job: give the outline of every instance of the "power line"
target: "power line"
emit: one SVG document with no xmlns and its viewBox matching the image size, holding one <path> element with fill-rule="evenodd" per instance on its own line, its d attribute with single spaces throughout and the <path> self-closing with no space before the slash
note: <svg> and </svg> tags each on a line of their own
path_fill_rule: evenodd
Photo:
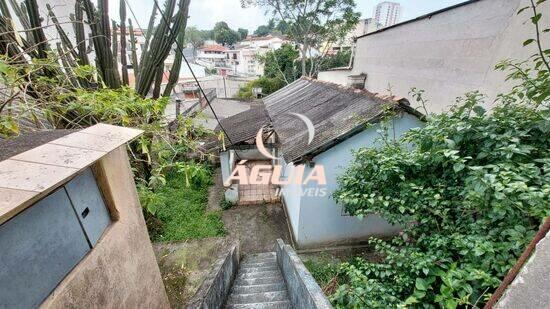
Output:
<svg viewBox="0 0 550 309">
<path fill-rule="evenodd" d="M 139 22 L 133 10 L 128 1 L 129 0 L 124 0 L 132 15 L 134 20 L 135 20 L 137 26 L 143 31 L 143 29 L 139 23 Z M 178 99 L 180 99 L 179 98 L 176 93 L 174 88 L 173 87 L 172 92 Z M 163 69 L 163 74 L 169 81 L 169 77 Z M 134 69 L 134 76 L 136 68 L 132 68 Z M 125 31 L 127 29 L 126 27 Z M 143 50 L 142 53 L 144 52 Z M 176 117 L 178 116 L 177 114 Z M 137 77 L 136 75 L 135 77 Z M 137 81 L 137 78 L 136 79 Z"/>
<path fill-rule="evenodd" d="M 184 54 L 183 49 L 179 44 L 177 40 L 175 40 L 176 46 L 181 54 L 191 73 L 193 78 L 196 82 L 198 86 L 201 93 L 206 101 L 216 120 L 221 129 L 229 141 L 230 145 L 234 145 L 229 136 L 227 132 L 220 122 L 220 121 L 209 100 L 205 93 L 187 59 Z M 173 31 L 168 20 L 159 5 L 157 0 L 153 0 L 155 5 L 159 11 L 159 12 L 167 26 L 169 31 L 170 35 L 173 36 Z M 234 153 L 239 157 L 237 152 Z M 179 0 L 182 1 L 184 0 Z"/>
</svg>

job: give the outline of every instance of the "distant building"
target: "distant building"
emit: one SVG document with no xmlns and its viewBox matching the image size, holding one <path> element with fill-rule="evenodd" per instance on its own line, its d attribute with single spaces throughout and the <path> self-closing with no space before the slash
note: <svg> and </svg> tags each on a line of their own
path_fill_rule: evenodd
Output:
<svg viewBox="0 0 550 309">
<path fill-rule="evenodd" d="M 253 36 L 249 36 L 240 43 L 240 45 L 245 46 L 251 47 L 266 48 L 274 50 L 280 48 L 283 44 L 291 42 L 284 36 L 269 35 L 260 37 Z"/>
<path fill-rule="evenodd" d="M 337 53 L 342 50 L 351 49 L 356 38 L 368 33 L 376 31 L 382 28 L 382 25 L 376 23 L 376 21 L 372 18 L 365 19 L 361 19 L 351 31 L 346 34 L 341 40 L 336 42 L 326 43 L 324 48 L 321 50 L 329 55 L 332 55 Z"/>
<path fill-rule="evenodd" d="M 386 1 L 380 3 L 375 7 L 374 12 L 374 21 L 378 24 L 382 25 L 382 27 L 388 27 L 393 25 L 399 23 L 401 16 L 401 7 L 399 3 Z"/>
<path fill-rule="evenodd" d="M 224 65 L 224 62 L 226 58 L 226 54 L 227 48 L 223 47 L 225 46 L 214 44 L 216 45 L 206 45 L 199 49 L 197 55 L 195 59 L 197 64 L 203 65 L 210 69 L 217 67 L 215 66 L 220 66 Z"/>
<path fill-rule="evenodd" d="M 264 55 L 271 49 L 265 48 L 246 46 L 237 46 L 233 49 L 227 51 L 226 65 L 230 68 L 233 74 L 241 76 L 259 76 L 263 75 L 264 71 L 264 66 L 259 59 L 259 56 Z"/>
</svg>

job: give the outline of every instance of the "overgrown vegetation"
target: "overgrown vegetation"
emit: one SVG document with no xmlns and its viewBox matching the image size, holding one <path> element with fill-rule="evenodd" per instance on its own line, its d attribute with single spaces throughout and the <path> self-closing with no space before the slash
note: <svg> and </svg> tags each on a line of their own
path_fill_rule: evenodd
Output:
<svg viewBox="0 0 550 309">
<path fill-rule="evenodd" d="M 200 170 L 208 172 L 194 177 L 190 180 L 183 171 L 172 170 L 166 177 L 166 184 L 153 192 L 145 186 L 139 186 L 140 199 L 151 212 L 147 214 L 150 227 L 150 235 L 153 241 L 177 241 L 187 239 L 195 239 L 218 236 L 223 236 L 225 232 L 220 212 L 207 212 L 208 189 L 212 183 L 212 176 L 210 170 L 205 167 Z M 154 213 L 154 218 L 149 217 Z"/>
<path fill-rule="evenodd" d="M 304 264 L 308 270 L 314 278 L 325 293 L 326 294 L 331 295 L 334 291 L 334 289 L 337 285 L 337 278 L 339 270 L 338 264 L 334 263 L 321 259 L 322 260 L 310 259 L 305 259 Z"/>
<path fill-rule="evenodd" d="M 121 44 L 120 62 L 123 66 L 121 76 L 117 64 L 118 37 L 116 29 L 120 29 L 122 43 L 126 41 L 126 14 L 125 1 L 121 1 L 120 24 L 110 21 L 106 1 L 99 1 L 97 7 L 89 0 L 77 0 L 71 18 L 75 32 L 74 42 L 67 36 L 50 7 L 46 6 L 49 15 L 60 37 L 54 49 L 45 36 L 41 23 L 45 18 L 39 15 L 39 4 L 35 1 L 25 1 L 27 10 L 22 10 L 16 1 L 10 1 L 10 8 L 4 0 L 0 0 L 0 77 L 3 88 L 0 106 L 0 138 L 10 138 L 22 132 L 20 125 L 25 123 L 25 131 L 52 129 L 78 129 L 93 125 L 99 122 L 142 129 L 144 134 L 129 145 L 130 158 L 149 226 L 156 240 L 204 237 L 221 234 L 219 215 L 204 213 L 204 201 L 199 198 L 205 193 L 196 186 L 197 181 L 207 188 L 210 174 L 203 162 L 205 157 L 197 147 L 199 141 L 211 132 L 194 125 L 192 117 L 181 117 L 171 122 L 163 116 L 172 87 L 177 81 L 183 55 L 177 50 L 166 88 L 161 95 L 161 84 L 165 59 L 175 43 L 183 44 L 190 0 L 166 0 L 163 11 L 167 18 L 161 18 L 154 28 L 157 9 L 155 5 L 149 24 L 141 60 L 137 59 L 132 22 L 128 19 L 132 65 L 136 80 L 133 89 L 129 85 L 127 68 L 124 64 L 127 57 L 126 44 Z M 191 217 L 190 225 L 195 231 L 178 230 L 175 226 Z M 204 223 L 203 231 L 191 223 Z M 96 58 L 91 61 L 87 55 L 93 51 Z M 187 214 L 186 219 L 179 216 L 179 212 Z M 88 38 L 92 44 L 87 46 Z M 20 25 L 24 29 L 15 29 Z"/>
<path fill-rule="evenodd" d="M 250 99 L 257 98 L 253 92 L 253 88 L 261 88 L 264 96 L 272 93 L 280 89 L 285 86 L 284 82 L 277 78 L 269 78 L 263 76 L 246 84 L 240 88 L 237 94 L 237 98 L 242 99 Z"/>
<path fill-rule="evenodd" d="M 517 84 L 509 94 L 499 95 L 497 106 L 489 113 L 482 107 L 484 98 L 479 92 L 468 93 L 447 113 L 429 116 L 425 127 L 411 130 L 399 141 L 390 140 L 382 131 L 380 148 L 362 148 L 355 153 L 355 161 L 339 179 L 339 188 L 333 196 L 352 215 L 363 217 L 371 213 L 379 214 L 390 222 L 404 227 L 401 236 L 389 241 L 374 239 L 370 241 L 385 257 L 382 263 L 371 263 L 362 259 L 342 264 L 340 270 L 347 283 L 340 287 L 331 299 L 337 307 L 418 307 L 431 308 L 482 307 L 521 254 L 544 219 L 550 215 L 550 141 L 548 137 L 550 130 L 549 96 L 550 92 L 550 68 L 547 60 L 550 50 L 543 50 L 538 44 L 539 53 L 524 62 L 507 60 L 498 64 L 497 69 L 509 72 L 508 78 Z M 538 26 L 541 16 L 536 9 L 544 0 L 525 9 L 533 12 L 532 23 Z M 537 27 L 537 39 L 528 40 L 523 44 L 540 43 L 540 34 Z M 424 102 L 421 90 L 413 93 L 419 102 Z"/>
</svg>

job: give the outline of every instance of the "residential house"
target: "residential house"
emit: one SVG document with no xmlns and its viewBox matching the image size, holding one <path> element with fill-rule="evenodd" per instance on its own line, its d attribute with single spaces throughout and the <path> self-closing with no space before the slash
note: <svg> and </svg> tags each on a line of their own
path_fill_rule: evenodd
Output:
<svg viewBox="0 0 550 309">
<path fill-rule="evenodd" d="M 226 65 L 232 70 L 233 74 L 240 76 L 253 76 L 258 77 L 264 75 L 264 66 L 259 57 L 266 54 L 270 50 L 269 48 L 257 47 L 242 45 L 238 45 L 233 49 L 226 52 L 227 56 L 226 61 Z"/>
<path fill-rule="evenodd" d="M 495 71 L 495 65 L 505 59 L 526 60 L 536 52 L 536 43 L 523 47 L 523 42 L 534 35 L 534 27 L 525 11 L 521 14 L 517 15 L 518 9 L 531 5 L 529 0 L 471 0 L 398 24 L 361 36 L 357 38 L 352 68 L 320 72 L 318 79 L 347 85 L 347 77 L 366 74 L 365 90 L 387 94 L 391 92 L 406 96 L 413 87 L 424 90 L 427 111 L 437 113 L 449 110 L 456 98 L 470 91 L 478 90 L 487 95 L 486 106 L 491 109 L 498 94 L 510 90 L 511 82 L 504 82 L 507 72 Z M 541 18 L 540 29 L 550 28 L 550 19 Z M 550 11 L 550 2 L 545 2 L 539 8 L 543 14 Z M 421 105 L 408 95 L 415 108 Z"/>
<path fill-rule="evenodd" d="M 250 47 L 263 48 L 267 48 L 273 50 L 280 48 L 284 43 L 291 43 L 286 36 L 279 36 L 270 34 L 270 35 L 260 37 L 254 36 L 249 36 L 240 42 L 241 45 Z"/>
<path fill-rule="evenodd" d="M 200 48 L 195 58 L 196 63 L 204 66 L 210 69 L 212 69 L 218 66 L 223 66 L 226 58 L 226 54 L 227 48 L 221 45 L 216 44 L 214 45 L 206 45 Z"/>
<path fill-rule="evenodd" d="M 390 135 L 397 138 L 410 129 L 423 125 L 422 115 L 410 107 L 407 100 L 390 97 L 381 97 L 366 91 L 306 78 L 302 78 L 263 99 L 265 114 L 261 109 L 247 111 L 224 120 L 222 124 L 233 142 L 221 156 L 222 174 L 225 184 L 229 187 L 227 196 L 241 198 L 239 184 L 231 181 L 231 173 L 240 160 L 264 160 L 264 164 L 281 165 L 283 182 L 290 181 L 303 170 L 304 179 L 315 170 L 324 169 L 326 184 L 313 183 L 303 184 L 281 184 L 279 189 L 295 243 L 299 248 L 306 248 L 363 241 L 372 236 L 388 236 L 397 233 L 400 228 L 389 224 L 375 213 L 361 219 L 347 214 L 331 196 L 338 186 L 337 179 L 353 159 L 353 151 L 361 147 L 376 147 L 381 120 L 392 110 Z M 264 129 L 266 138 L 261 140 L 275 160 L 267 159 L 256 143 L 255 137 L 260 128 Z M 270 187 L 258 187 L 254 189 L 261 192 L 256 198 L 270 197 Z M 313 127 L 314 135 L 307 129 L 309 124 Z"/>
</svg>

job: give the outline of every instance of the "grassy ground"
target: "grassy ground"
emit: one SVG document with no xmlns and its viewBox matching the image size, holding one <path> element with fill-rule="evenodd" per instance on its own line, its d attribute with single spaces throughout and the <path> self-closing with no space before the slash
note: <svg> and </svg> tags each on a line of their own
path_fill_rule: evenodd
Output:
<svg viewBox="0 0 550 309">
<path fill-rule="evenodd" d="M 155 192 L 161 202 L 155 214 L 156 219 L 151 217 L 147 218 L 149 230 L 151 237 L 154 242 L 165 241 L 178 241 L 190 239 L 199 239 L 208 237 L 223 236 L 226 234 L 222 220 L 220 211 L 207 211 L 208 195 L 208 190 L 211 184 L 211 180 L 193 184 L 186 186 L 185 178 L 183 174 L 174 173 L 167 176 L 167 183 L 159 190 Z"/>
<path fill-rule="evenodd" d="M 335 260 L 327 255 L 321 255 L 321 256 L 313 258 L 304 259 L 304 264 L 309 271 L 317 282 L 325 294 L 328 296 L 332 295 L 337 288 L 340 283 L 337 276 L 338 275 L 339 261 Z"/>
<path fill-rule="evenodd" d="M 347 284 L 347 278 L 338 275 L 338 270 L 342 262 L 352 262 L 356 257 L 360 257 L 371 262 L 376 263 L 381 261 L 382 257 L 376 253 L 372 247 L 348 247 L 318 252 L 300 253 L 299 255 L 305 265 L 324 292 L 326 296 L 330 298 L 336 291 L 340 285 Z"/>
</svg>

